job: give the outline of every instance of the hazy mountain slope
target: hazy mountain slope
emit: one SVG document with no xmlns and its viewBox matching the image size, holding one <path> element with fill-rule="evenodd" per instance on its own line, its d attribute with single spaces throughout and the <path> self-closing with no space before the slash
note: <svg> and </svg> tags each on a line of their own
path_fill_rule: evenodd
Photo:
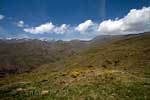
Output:
<svg viewBox="0 0 150 100">
<path fill-rule="evenodd" d="M 31 40 L 27 40 L 22 39 L 18 40 L 1 40 L 0 43 L 0 70 L 1 72 L 10 73 L 19 73 L 27 71 L 29 71 L 34 68 L 36 68 L 43 64 L 47 64 L 58 62 L 60 60 L 75 54 L 78 53 L 79 49 L 81 49 L 85 47 L 83 46 L 87 44 L 86 43 L 78 41 L 79 42 L 72 42 L 54 41 L 49 41 Z"/>
<path fill-rule="evenodd" d="M 115 36 L 99 36 L 90 41 L 85 41 L 75 40 L 67 42 L 63 41 L 51 41 L 29 40 L 22 39 L 18 40 L 1 40 L 0 43 L 0 71 L 5 73 L 19 73 L 27 71 L 31 71 L 32 69 L 37 68 L 42 65 L 49 64 L 58 63 L 57 66 L 62 66 L 62 69 L 64 69 L 64 66 L 84 67 L 88 66 L 107 67 L 114 67 L 119 66 L 116 68 L 125 67 L 123 68 L 129 67 L 140 66 L 144 63 L 145 64 L 147 60 L 149 60 L 149 48 L 149 35 L 150 34 L 146 33 L 145 34 L 133 35 L 129 35 L 123 36 L 119 35 Z M 128 62 L 128 64 L 125 63 Z"/>
</svg>

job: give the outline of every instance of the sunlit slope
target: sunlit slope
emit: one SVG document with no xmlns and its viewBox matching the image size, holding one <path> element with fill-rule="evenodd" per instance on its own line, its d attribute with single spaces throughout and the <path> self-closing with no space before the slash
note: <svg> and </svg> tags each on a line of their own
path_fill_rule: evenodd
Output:
<svg viewBox="0 0 150 100">
<path fill-rule="evenodd" d="M 107 68 L 111 68 L 133 70 L 141 71 L 150 67 L 150 34 L 146 33 L 145 34 L 133 35 L 129 35 L 122 37 L 118 40 L 114 40 L 103 45 L 101 44 L 97 44 L 88 49 L 76 56 L 69 59 L 68 58 L 69 62 L 66 66 L 81 67 L 86 67 L 90 66 Z"/>
</svg>

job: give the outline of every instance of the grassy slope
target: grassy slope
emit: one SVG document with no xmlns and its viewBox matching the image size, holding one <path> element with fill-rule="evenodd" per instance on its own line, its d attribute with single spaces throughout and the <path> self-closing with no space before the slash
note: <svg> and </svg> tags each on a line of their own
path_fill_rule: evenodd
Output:
<svg viewBox="0 0 150 100">
<path fill-rule="evenodd" d="M 79 54 L 68 59 L 62 61 L 61 65 L 58 64 L 54 65 L 45 65 L 29 73 L 25 73 L 18 75 L 12 75 L 0 80 L 0 98 L 3 100 L 38 100 L 81 100 L 149 100 L 150 76 L 150 35 L 141 35 L 139 36 L 133 36 L 125 37 L 122 39 L 100 46 L 96 45 L 96 46 L 86 50 Z M 52 66 L 63 66 L 58 69 L 52 70 L 47 69 Z M 47 91 L 49 92 L 43 95 L 41 91 Z"/>
<path fill-rule="evenodd" d="M 77 66 L 82 67 L 91 66 L 108 68 L 123 69 L 128 70 L 130 69 L 134 71 L 143 71 L 144 68 L 149 68 L 150 62 L 150 35 L 148 34 L 142 34 L 144 35 L 130 36 L 126 36 L 122 39 L 103 45 L 99 45 L 101 46 L 96 45 L 96 46 L 84 51 L 84 52 L 79 55 L 78 55 L 74 57 L 68 59 L 70 59 L 68 65 L 65 66 L 68 66 L 76 67 Z"/>
</svg>

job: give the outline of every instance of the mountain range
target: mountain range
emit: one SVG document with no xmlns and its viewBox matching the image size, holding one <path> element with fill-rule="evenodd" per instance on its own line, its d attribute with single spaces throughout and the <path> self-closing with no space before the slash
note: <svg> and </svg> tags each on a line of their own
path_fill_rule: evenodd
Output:
<svg viewBox="0 0 150 100">
<path fill-rule="evenodd" d="M 148 100 L 150 92 L 147 90 L 150 86 L 150 80 L 149 82 L 150 74 L 150 33 L 148 32 L 139 34 L 121 35 L 106 35 L 98 36 L 93 39 L 89 41 L 76 40 L 66 41 L 45 41 L 34 39 L 10 39 L 12 40 L 2 39 L 0 41 L 0 97 L 3 100 L 35 100 L 39 99 L 48 100 Z"/>
</svg>

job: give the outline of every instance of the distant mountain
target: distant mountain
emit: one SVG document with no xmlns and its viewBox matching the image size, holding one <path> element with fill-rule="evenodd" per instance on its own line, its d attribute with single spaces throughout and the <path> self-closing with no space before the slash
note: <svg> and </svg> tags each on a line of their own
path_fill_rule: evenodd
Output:
<svg viewBox="0 0 150 100">
<path fill-rule="evenodd" d="M 59 61 L 60 60 L 73 55 L 79 52 L 79 50 L 86 47 L 86 42 L 82 41 L 72 41 L 68 42 L 62 41 L 44 41 L 33 39 L 35 40 L 29 39 L 14 39 L 10 40 L 0 40 L 0 70 L 1 72 L 12 73 L 19 73 L 27 71 L 31 71 L 30 70 L 40 66 L 40 65 L 50 63 L 54 63 Z"/>
<path fill-rule="evenodd" d="M 35 39 L 13 39 L 9 40 L 3 39 L 0 40 L 0 72 L 2 72 L 6 74 L 17 73 L 27 72 L 31 71 L 31 70 L 39 67 L 44 64 L 51 64 L 61 62 L 63 62 L 61 66 L 65 65 L 64 61 L 71 65 L 70 63 L 75 62 L 76 62 L 77 65 L 82 66 L 86 66 L 90 65 L 97 66 L 109 66 L 113 65 L 116 66 L 115 63 L 116 60 L 120 59 L 118 64 L 123 66 L 123 61 L 127 60 L 128 59 L 132 60 L 135 56 L 137 57 L 136 53 L 140 53 L 144 51 L 146 48 L 146 51 L 149 50 L 150 37 L 149 33 L 142 33 L 144 34 L 124 35 L 116 35 L 112 36 L 110 35 L 98 36 L 93 39 L 94 40 L 86 41 L 77 40 L 67 41 L 43 41 Z M 139 57 L 141 57 L 149 54 L 140 54 L 143 55 Z M 106 61 L 108 61 L 113 64 L 108 64 L 108 62 Z M 137 62 L 139 62 L 138 59 Z M 138 51 L 136 50 L 139 49 Z M 129 55 L 134 55 L 132 56 Z M 72 59 L 71 61 L 69 60 Z"/>
</svg>

